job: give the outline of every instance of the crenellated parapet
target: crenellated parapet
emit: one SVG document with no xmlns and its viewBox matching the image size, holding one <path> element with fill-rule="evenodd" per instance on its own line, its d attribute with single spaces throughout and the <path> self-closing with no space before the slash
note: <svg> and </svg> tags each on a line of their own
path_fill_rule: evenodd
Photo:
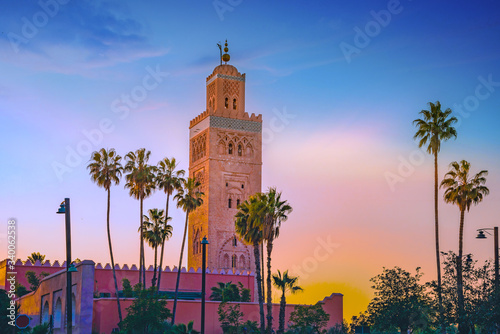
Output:
<svg viewBox="0 0 500 334">
<path fill-rule="evenodd" d="M 66 260 L 61 265 L 58 260 L 51 263 L 48 259 L 42 263 L 38 260 L 34 263 L 28 260 L 24 261 L 19 259 L 15 262 L 16 270 L 23 269 L 34 271 L 47 271 L 47 269 L 54 269 L 59 270 L 66 267 Z M 235 270 L 213 269 L 207 268 L 206 273 L 212 274 L 227 275 L 255 276 L 254 271 L 242 270 Z M 122 266 L 119 264 L 115 264 L 115 270 L 124 271 L 138 271 L 138 267 L 133 263 L 130 267 L 126 263 Z M 198 274 L 202 273 L 202 269 L 190 267 L 191 268 L 182 267 L 181 273 L 189 273 Z M 107 263 L 103 266 L 100 262 L 95 265 L 95 271 L 104 270 L 112 270 L 111 264 Z M 167 266 L 161 271 L 165 273 L 174 272 L 178 272 L 178 266 L 171 268 Z M 149 272 L 154 272 L 154 268 L 151 264 L 146 271 Z M 0 265 L 5 263 L 5 259 Z"/>
</svg>

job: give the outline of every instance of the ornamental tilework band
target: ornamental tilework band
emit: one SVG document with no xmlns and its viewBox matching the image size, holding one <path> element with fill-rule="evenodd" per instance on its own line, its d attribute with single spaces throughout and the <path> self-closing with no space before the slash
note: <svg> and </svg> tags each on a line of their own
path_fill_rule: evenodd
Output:
<svg viewBox="0 0 500 334">
<path fill-rule="evenodd" d="M 223 117 L 211 116 L 210 119 L 210 127 L 229 129 L 245 131 L 258 133 L 262 132 L 262 123 L 258 122 L 243 120 L 228 118 Z"/>
<path fill-rule="evenodd" d="M 221 74 L 217 74 L 211 78 L 206 84 L 207 86 L 213 81 L 218 78 L 233 80 L 245 82 L 245 77 L 241 77 L 228 75 Z"/>
</svg>

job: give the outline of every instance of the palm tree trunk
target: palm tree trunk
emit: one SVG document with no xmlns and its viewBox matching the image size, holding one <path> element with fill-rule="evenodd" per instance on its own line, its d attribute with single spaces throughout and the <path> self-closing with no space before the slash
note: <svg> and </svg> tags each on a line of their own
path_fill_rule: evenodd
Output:
<svg viewBox="0 0 500 334">
<path fill-rule="evenodd" d="M 458 328 L 459 334 L 467 334 L 467 330 L 465 322 L 464 298 L 463 291 L 463 277 L 462 268 L 463 246 L 463 236 L 464 222 L 465 208 L 461 208 L 460 220 L 459 243 L 459 252 L 457 260 L 457 285 L 458 307 L 458 313 L 459 317 L 458 322 Z"/>
<path fill-rule="evenodd" d="M 156 287 L 156 283 L 157 267 L 157 252 L 158 246 L 155 246 L 154 249 L 154 254 L 155 252 L 154 259 L 154 272 L 152 280 L 152 287 Z"/>
<path fill-rule="evenodd" d="M 171 324 L 174 325 L 175 323 L 175 319 L 177 304 L 178 293 L 179 287 L 180 279 L 182 264 L 182 260 L 185 244 L 187 230 L 188 224 L 189 210 L 186 211 L 186 216 L 185 225 L 182 244 L 181 247 L 177 277 L 176 282 L 176 287 L 174 297 L 174 304 L 172 314 L 172 320 Z"/>
<path fill-rule="evenodd" d="M 262 292 L 263 300 L 266 300 L 266 296 L 265 281 L 265 273 L 263 269 L 261 273 L 262 277 Z M 264 265 L 264 240 L 261 244 L 260 252 L 261 256 L 261 260 L 262 268 Z"/>
<path fill-rule="evenodd" d="M 260 260 L 259 248 L 259 244 L 254 244 L 254 253 L 256 272 L 257 285 L 258 295 L 259 308 L 260 314 L 260 328 L 261 334 L 265 334 L 265 322 L 264 311 L 263 302 L 264 304 L 263 296 L 261 271 Z"/>
<path fill-rule="evenodd" d="M 119 322 L 121 323 L 123 319 L 122 318 L 121 308 L 120 304 L 119 293 L 116 276 L 114 260 L 112 248 L 112 245 L 110 233 L 110 190 L 108 187 L 107 206 L 107 227 L 108 243 L 112 268 L 116 295 L 118 311 L 119 318 Z"/>
<path fill-rule="evenodd" d="M 141 233 L 140 231 L 141 237 L 141 246 L 140 244 L 141 249 L 140 251 L 141 255 L 142 267 L 141 265 L 142 275 L 143 289 L 146 289 L 146 285 L 145 274 L 146 270 L 145 265 L 145 257 L 144 240 L 143 221 L 143 197 L 141 197 L 140 202 L 141 222 Z"/>
<path fill-rule="evenodd" d="M 280 303 L 279 323 L 279 327 L 278 334 L 284 334 L 285 326 L 285 315 L 286 305 L 285 288 L 283 288 L 283 291 Z"/>
<path fill-rule="evenodd" d="M 273 246 L 273 242 L 272 238 L 268 240 L 267 241 L 267 297 L 267 333 L 270 334 L 272 333 L 273 324 L 272 309 L 272 296 L 271 273 L 271 255 Z"/>
<path fill-rule="evenodd" d="M 161 277 L 163 265 L 164 248 L 165 244 L 165 238 L 163 238 L 161 248 L 160 262 L 160 266 L 158 275 L 157 290 L 157 294 L 160 290 Z M 168 192 L 167 194 L 166 208 L 165 215 L 165 225 L 167 225 L 168 212 L 169 206 L 169 198 L 170 194 Z"/>
<path fill-rule="evenodd" d="M 142 232 L 143 224 L 143 206 L 142 197 L 139 198 L 140 202 L 140 230 L 139 228 L 140 234 L 140 251 L 139 270 L 139 284 L 142 284 L 142 274 L 141 274 L 143 266 L 143 249 L 142 245 L 143 241 L 143 230 Z"/>
<path fill-rule="evenodd" d="M 442 297 L 442 289 L 440 261 L 439 231 L 438 214 L 438 154 L 436 151 L 434 154 L 434 173 L 435 171 L 434 180 L 435 181 L 434 188 L 434 196 L 435 218 L 435 233 L 436 253 L 437 275 L 437 284 L 438 304 L 438 308 L 439 312 L 438 316 L 440 325 L 440 333 L 444 334 L 445 330 L 443 314 Z"/>
</svg>

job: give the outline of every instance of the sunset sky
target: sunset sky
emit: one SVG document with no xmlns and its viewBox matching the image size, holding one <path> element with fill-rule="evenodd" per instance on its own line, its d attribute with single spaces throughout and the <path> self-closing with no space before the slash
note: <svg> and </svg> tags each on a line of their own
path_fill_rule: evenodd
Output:
<svg viewBox="0 0 500 334">
<path fill-rule="evenodd" d="M 304 293 L 289 298 L 290 302 L 313 303 L 336 291 L 344 294 L 345 319 L 364 310 L 372 294 L 369 279 L 388 267 L 399 266 L 411 271 L 422 266 L 425 280 L 435 279 L 432 159 L 412 140 L 419 111 L 438 100 L 459 118 L 457 139 L 443 143 L 439 159 L 441 180 L 451 161 L 465 159 L 471 162 L 473 172 L 488 169 L 487 185 L 492 193 L 465 216 L 465 251 L 482 261 L 493 257 L 493 240 L 475 240 L 475 229 L 500 225 L 500 4 L 494 0 L 441 2 L 431 1 L 257 1 L 241 0 L 189 1 L 119 1 L 93 2 L 43 0 L 39 2 L 4 1 L 0 15 L 0 146 L 2 151 L 0 210 L 5 227 L 0 229 L 0 255 L 6 256 L 6 228 L 9 217 L 18 220 L 18 258 L 25 259 L 32 252 L 40 251 L 52 260 L 65 260 L 64 219 L 55 213 L 64 197 L 71 197 L 73 257 L 109 263 L 105 224 L 106 192 L 92 183 L 86 169 L 91 152 L 103 147 L 116 149 L 121 156 L 142 147 L 152 150 L 151 163 L 173 156 L 188 170 L 188 122 L 205 109 L 205 79 L 219 63 L 217 43 L 228 39 L 232 65 L 246 75 L 246 112 L 264 115 L 263 190 L 275 185 L 294 208 L 274 247 L 273 269 L 288 270 L 299 276 Z M 138 201 L 129 197 L 123 182 L 111 189 L 111 220 L 116 263 L 137 264 Z M 440 200 L 441 250 L 458 250 L 459 209 Z M 172 209 L 174 235 L 166 247 L 167 264 L 172 267 L 178 257 L 182 235 L 184 212 Z M 164 207 L 165 195 L 159 191 L 145 201 L 145 209 Z M 156 87 L 143 90 L 144 78 L 156 71 Z M 148 250 L 147 262 L 152 265 L 152 251 Z"/>
</svg>

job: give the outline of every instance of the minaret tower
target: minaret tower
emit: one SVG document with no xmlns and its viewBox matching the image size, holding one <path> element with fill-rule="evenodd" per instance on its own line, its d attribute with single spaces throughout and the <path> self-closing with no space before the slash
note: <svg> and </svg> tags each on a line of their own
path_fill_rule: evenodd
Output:
<svg viewBox="0 0 500 334">
<path fill-rule="evenodd" d="M 206 80 L 206 110 L 190 122 L 190 153 L 189 176 L 197 178 L 201 183 L 201 190 L 205 193 L 203 205 L 190 214 L 188 236 L 188 267 L 198 268 L 202 265 L 201 250 L 201 240 L 205 235 L 210 243 L 207 248 L 207 267 L 213 269 L 255 270 L 252 248 L 244 244 L 235 234 L 234 216 L 237 212 L 237 205 L 252 195 L 261 191 L 262 149 L 262 116 L 245 112 L 245 74 L 241 74 L 234 66 L 227 64 L 230 59 L 227 40 L 220 64 Z"/>
</svg>

